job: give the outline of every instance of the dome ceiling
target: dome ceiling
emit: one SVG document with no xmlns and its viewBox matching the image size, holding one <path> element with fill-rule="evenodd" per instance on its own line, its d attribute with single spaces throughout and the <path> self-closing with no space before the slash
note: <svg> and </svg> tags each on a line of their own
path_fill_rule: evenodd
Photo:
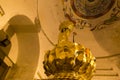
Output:
<svg viewBox="0 0 120 80">
<path fill-rule="evenodd" d="M 76 14 L 80 17 L 87 18 L 95 18 L 103 15 L 109 11 L 112 7 L 115 1 L 116 0 L 71 0 L 71 4 L 72 8 Z"/>
<path fill-rule="evenodd" d="M 65 17 L 75 23 L 76 27 L 76 28 L 83 29 L 85 27 L 89 27 L 91 31 L 95 30 L 99 30 L 105 28 L 105 27 L 114 23 L 115 23 L 115 22 L 120 20 L 120 0 L 64 0 L 63 8 L 64 14 Z"/>
<path fill-rule="evenodd" d="M 64 0 L 64 5 L 63 3 L 64 8 L 63 9 L 65 18 L 70 20 L 75 23 L 76 30 L 77 29 L 83 29 L 88 27 L 92 32 L 95 38 L 98 43 L 103 49 L 107 51 L 111 54 L 114 54 L 120 52 L 120 22 L 119 24 L 120 18 L 120 0 Z M 85 33 L 81 34 L 84 35 L 84 34 Z"/>
</svg>

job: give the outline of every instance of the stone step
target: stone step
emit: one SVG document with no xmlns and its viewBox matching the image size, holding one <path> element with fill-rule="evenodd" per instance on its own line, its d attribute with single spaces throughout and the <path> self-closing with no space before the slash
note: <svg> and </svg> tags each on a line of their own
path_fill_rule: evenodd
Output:
<svg viewBox="0 0 120 80">
<path fill-rule="evenodd" d="M 120 78 L 116 76 L 108 76 L 110 77 L 106 76 L 108 77 L 104 76 L 106 77 L 101 76 L 97 77 L 99 76 L 95 76 L 90 80 L 120 80 Z"/>
<path fill-rule="evenodd" d="M 120 80 L 120 78 L 118 72 L 115 70 L 114 69 L 113 65 L 115 64 L 111 64 L 111 62 L 107 59 L 99 59 L 101 60 L 97 60 L 96 63 L 96 69 L 95 74 L 92 79 L 93 80 Z"/>
<path fill-rule="evenodd" d="M 103 76 L 101 75 L 106 76 L 110 76 L 108 75 L 112 76 L 110 75 L 114 76 L 118 75 L 118 73 L 112 70 L 102 69 L 104 70 L 96 70 L 95 75 L 98 76 Z"/>
</svg>

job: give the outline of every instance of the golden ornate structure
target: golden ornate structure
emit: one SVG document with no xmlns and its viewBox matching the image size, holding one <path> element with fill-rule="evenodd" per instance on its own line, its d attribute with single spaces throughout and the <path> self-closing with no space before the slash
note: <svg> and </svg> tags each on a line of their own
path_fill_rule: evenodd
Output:
<svg viewBox="0 0 120 80">
<path fill-rule="evenodd" d="M 62 23 L 61 24 L 59 28 L 60 32 L 59 34 L 58 43 L 54 48 L 55 49 L 49 50 L 46 52 L 43 64 L 44 64 L 45 73 L 48 77 L 49 78 L 48 80 L 50 79 L 55 80 L 90 80 L 92 77 L 95 70 L 96 65 L 95 62 L 95 58 L 92 54 L 90 50 L 91 49 L 86 48 L 78 43 L 73 42 L 75 43 L 69 41 L 68 38 L 68 37 L 73 29 L 74 28 L 74 24 L 72 22 L 66 21 Z"/>
</svg>

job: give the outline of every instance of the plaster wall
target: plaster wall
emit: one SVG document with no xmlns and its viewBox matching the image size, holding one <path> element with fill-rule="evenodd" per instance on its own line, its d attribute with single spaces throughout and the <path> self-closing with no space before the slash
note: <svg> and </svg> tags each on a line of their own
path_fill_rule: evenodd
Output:
<svg viewBox="0 0 120 80">
<path fill-rule="evenodd" d="M 0 16 L 0 28 L 1 30 L 4 26 L 10 19 L 11 18 L 16 15 L 26 15 L 28 17 L 34 22 L 34 18 L 36 17 L 36 0 L 28 1 L 30 0 L 9 0 L 3 1 L 5 0 L 0 0 L 0 4 L 3 9 L 5 13 L 3 16 Z"/>
<path fill-rule="evenodd" d="M 17 34 L 14 35 L 11 39 L 11 41 L 13 44 L 9 55 L 10 57 L 13 61 L 15 63 L 19 60 L 20 62 L 20 58 L 18 59 L 18 53 L 19 49 L 23 51 L 24 55 L 26 52 L 26 47 L 25 49 L 24 45 L 27 45 L 27 47 L 31 46 L 30 44 L 31 42 L 34 46 L 30 48 L 32 49 L 31 50 L 27 51 L 31 54 L 34 56 L 32 56 L 29 57 L 32 59 L 32 57 L 35 56 L 35 57 L 37 56 L 37 58 L 39 57 L 38 64 L 36 65 L 37 67 L 37 69 L 34 77 L 35 79 L 46 78 L 46 75 L 44 74 L 43 63 L 42 63 L 44 59 L 45 51 L 52 49 L 53 49 L 53 47 L 50 43 L 46 38 L 42 31 L 43 30 L 44 30 L 46 34 L 49 38 L 54 44 L 57 44 L 58 35 L 59 31 L 59 24 L 63 21 L 68 19 L 65 19 L 62 9 L 63 9 L 62 4 L 63 3 L 59 0 L 39 0 L 39 6 L 38 4 L 39 10 L 39 16 L 42 29 L 38 34 L 34 33 L 33 31 L 32 33 L 28 31 L 26 34 L 26 31 L 23 27 L 22 30 L 20 30 L 21 28 L 19 25 L 15 27 L 13 27 Z M 5 15 L 1 16 L 0 19 L 0 29 L 3 29 L 4 25 L 13 17 L 17 15 L 24 15 L 28 17 L 32 22 L 34 24 L 35 17 L 37 16 L 36 10 L 37 8 L 36 0 L 15 0 L 5 0 L 7 1 L 1 0 L 0 3 L 0 4 L 5 12 Z M 94 55 L 97 56 L 109 55 L 109 53 L 99 45 L 94 36 L 92 32 L 87 28 L 83 30 L 74 29 L 74 31 L 76 31 L 78 33 L 76 37 L 75 36 L 75 41 L 82 44 L 83 45 L 88 48 L 90 48 Z M 39 43 L 32 43 L 33 41 L 36 41 L 36 37 L 32 37 L 29 35 L 33 35 L 35 34 L 38 36 L 39 36 L 37 40 L 39 40 Z M 40 56 L 34 55 L 33 54 L 35 52 L 34 51 L 31 53 L 32 50 L 33 49 L 36 50 L 36 49 L 40 51 L 37 51 L 39 55 Z M 25 56 L 27 57 L 21 55 L 22 58 L 28 58 L 28 56 Z M 71 33 L 70 39 L 72 42 L 72 35 Z M 35 44 L 41 47 L 35 47 L 34 48 Z M 20 46 L 21 47 L 19 47 L 15 45 L 19 45 L 20 44 Z M 28 62 L 29 64 L 30 59 L 28 59 Z M 16 22 L 16 24 L 19 24 L 19 22 Z M 30 42 L 24 42 L 24 40 Z M 20 41 L 21 43 L 21 45 L 19 42 L 16 41 Z M 28 67 L 28 64 L 27 64 L 26 63 L 27 67 Z M 34 38 L 34 40 L 31 39 Z M 22 44 L 23 41 L 24 44 Z M 34 62 L 31 63 L 34 64 Z M 17 54 L 13 54 L 14 53 L 15 53 Z M 26 26 L 22 26 L 24 27 Z M 32 29 L 30 30 L 32 31 Z M 17 39 L 16 37 L 17 35 Z M 26 74 L 25 76 L 27 76 Z"/>
</svg>

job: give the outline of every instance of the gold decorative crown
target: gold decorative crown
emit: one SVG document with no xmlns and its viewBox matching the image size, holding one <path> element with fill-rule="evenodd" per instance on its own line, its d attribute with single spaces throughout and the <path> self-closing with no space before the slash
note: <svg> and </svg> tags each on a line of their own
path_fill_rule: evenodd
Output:
<svg viewBox="0 0 120 80">
<path fill-rule="evenodd" d="M 55 49 L 49 50 L 46 52 L 43 64 L 44 64 L 45 74 L 50 78 L 48 79 L 59 80 L 59 79 L 66 80 L 90 80 L 92 77 L 95 70 L 95 58 L 92 54 L 90 50 L 91 49 L 86 48 L 83 46 L 77 43 L 70 42 L 68 39 L 68 37 L 74 26 L 72 22 L 66 21 L 61 24 L 59 29 L 60 31 L 58 42 L 58 44 L 53 48 Z"/>
</svg>

